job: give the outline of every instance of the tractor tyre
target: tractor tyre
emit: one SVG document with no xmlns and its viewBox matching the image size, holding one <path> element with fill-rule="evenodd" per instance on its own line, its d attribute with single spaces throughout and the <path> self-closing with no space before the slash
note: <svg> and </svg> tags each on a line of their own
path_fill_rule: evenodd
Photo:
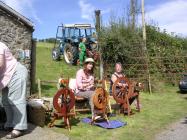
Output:
<svg viewBox="0 0 187 140">
<path fill-rule="evenodd" d="M 78 56 L 77 58 L 78 54 L 78 50 L 77 47 L 70 45 L 72 44 L 67 43 L 66 45 L 65 43 L 64 50 L 64 58 L 66 63 L 69 64 L 76 65 L 77 63 Z"/>
<path fill-rule="evenodd" d="M 77 61 L 79 58 L 79 52 L 77 47 L 75 45 L 72 49 L 73 54 L 72 65 L 77 65 Z"/>
<path fill-rule="evenodd" d="M 60 52 L 59 48 L 53 48 L 52 51 L 52 59 L 55 61 L 59 61 L 60 59 Z"/>
</svg>

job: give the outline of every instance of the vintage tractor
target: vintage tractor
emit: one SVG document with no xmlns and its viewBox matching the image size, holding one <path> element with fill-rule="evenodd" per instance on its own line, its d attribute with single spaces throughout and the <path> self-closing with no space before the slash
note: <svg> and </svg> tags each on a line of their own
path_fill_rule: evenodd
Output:
<svg viewBox="0 0 187 140">
<path fill-rule="evenodd" d="M 69 64 L 76 65 L 78 61 L 79 57 L 79 52 L 78 47 L 81 39 L 84 37 L 87 39 L 86 44 L 86 53 L 87 57 L 92 57 L 96 62 L 99 58 L 98 47 L 96 30 L 89 24 L 73 24 L 69 25 L 64 25 L 58 26 L 56 35 L 56 39 L 54 47 L 52 50 L 52 59 L 56 61 L 59 61 L 61 57 L 62 54 L 64 58 L 66 63 Z"/>
</svg>

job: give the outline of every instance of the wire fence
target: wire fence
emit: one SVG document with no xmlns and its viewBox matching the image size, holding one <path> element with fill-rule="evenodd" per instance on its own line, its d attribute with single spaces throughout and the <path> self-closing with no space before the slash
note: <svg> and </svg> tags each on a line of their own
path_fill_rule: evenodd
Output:
<svg viewBox="0 0 187 140">
<path fill-rule="evenodd" d="M 170 57 L 150 57 L 149 59 L 149 63 L 146 64 L 144 60 L 147 58 L 143 57 L 132 57 L 134 63 L 123 63 L 123 71 L 126 76 L 131 80 L 143 82 L 143 83 L 147 84 L 148 80 L 149 77 L 152 84 L 153 83 L 160 81 L 171 84 L 176 85 L 180 82 L 179 81 L 183 76 L 183 74 L 187 73 L 187 56 L 174 56 L 171 61 L 169 58 Z M 104 63 L 104 73 L 105 77 L 110 77 L 114 71 L 114 65 L 116 64 L 110 63 Z"/>
</svg>

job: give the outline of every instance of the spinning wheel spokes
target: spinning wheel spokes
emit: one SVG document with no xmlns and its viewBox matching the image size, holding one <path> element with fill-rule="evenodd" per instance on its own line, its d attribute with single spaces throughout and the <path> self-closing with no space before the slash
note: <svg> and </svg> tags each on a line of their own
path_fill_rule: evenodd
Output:
<svg viewBox="0 0 187 140">
<path fill-rule="evenodd" d="M 102 88 L 98 88 L 95 90 L 95 94 L 93 96 L 93 100 L 94 106 L 98 109 L 105 109 L 108 101 L 108 93 L 106 92 L 107 91 Z"/>
<path fill-rule="evenodd" d="M 71 127 L 69 121 L 69 117 L 75 115 L 70 113 L 72 112 L 70 112 L 73 107 L 74 107 L 75 103 L 75 97 L 72 91 L 68 88 L 62 88 L 64 89 L 59 89 L 55 95 L 54 96 L 53 101 L 53 105 L 56 111 L 54 112 L 54 116 L 52 120 L 48 125 L 50 127 L 54 126 L 54 124 L 55 120 L 59 118 L 59 117 L 63 117 L 65 125 L 66 125 L 69 130 L 70 130 Z"/>
<path fill-rule="evenodd" d="M 113 85 L 112 89 L 112 93 L 114 98 L 116 101 L 116 102 L 121 103 L 122 103 L 122 104 L 126 102 L 125 100 L 126 96 L 129 92 L 129 91 L 128 87 L 123 84 L 127 84 L 128 86 L 130 85 L 130 81 L 125 77 L 121 77 L 117 79 Z M 119 83 L 123 85 L 121 85 L 119 87 Z"/>
<path fill-rule="evenodd" d="M 75 103 L 75 98 L 73 92 L 67 88 L 62 89 L 58 90 L 54 97 L 53 101 L 53 105 L 54 107 L 57 111 L 58 112 L 62 112 L 62 108 L 65 106 L 67 110 L 68 110 L 72 109 Z"/>
</svg>

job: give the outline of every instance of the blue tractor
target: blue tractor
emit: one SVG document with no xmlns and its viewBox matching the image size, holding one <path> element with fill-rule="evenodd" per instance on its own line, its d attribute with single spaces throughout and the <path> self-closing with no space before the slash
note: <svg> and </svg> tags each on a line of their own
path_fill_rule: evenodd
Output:
<svg viewBox="0 0 187 140">
<path fill-rule="evenodd" d="M 52 50 L 52 59 L 56 61 L 59 61 L 61 57 L 62 56 L 63 56 L 66 63 L 69 64 L 76 65 L 78 61 L 79 57 L 79 52 L 78 47 L 80 42 L 83 37 L 86 37 L 87 41 L 86 42 L 86 53 L 87 57 L 92 57 L 96 62 L 99 58 L 98 47 L 97 41 L 97 37 L 95 28 L 91 27 L 91 25 L 89 24 L 69 24 L 71 25 L 66 25 L 58 26 L 56 35 L 56 39 L 54 47 Z"/>
</svg>

